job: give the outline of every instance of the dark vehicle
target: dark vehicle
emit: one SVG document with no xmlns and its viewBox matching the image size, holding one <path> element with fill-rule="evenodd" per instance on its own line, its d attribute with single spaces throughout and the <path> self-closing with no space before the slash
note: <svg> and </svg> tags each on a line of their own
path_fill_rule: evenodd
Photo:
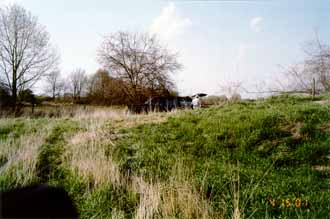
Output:
<svg viewBox="0 0 330 219">
<path fill-rule="evenodd" d="M 180 109 L 191 108 L 192 98 L 188 96 L 184 97 L 180 97 L 180 96 L 176 97 L 171 96 L 167 97 L 154 97 L 149 99 L 149 100 L 142 104 L 133 104 L 128 106 L 129 111 L 135 113 L 139 113 L 158 112 L 167 112 L 171 111 L 175 109 Z"/>
</svg>

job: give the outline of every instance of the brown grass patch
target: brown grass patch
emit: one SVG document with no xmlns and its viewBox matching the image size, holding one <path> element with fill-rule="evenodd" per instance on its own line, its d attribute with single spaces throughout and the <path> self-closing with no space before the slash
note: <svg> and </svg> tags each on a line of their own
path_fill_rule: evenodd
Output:
<svg viewBox="0 0 330 219">
<path fill-rule="evenodd" d="M 281 130 L 285 132 L 290 133 L 295 140 L 299 140 L 304 138 L 307 136 L 304 136 L 301 132 L 301 130 L 304 125 L 304 123 L 300 122 L 296 122 L 298 123 L 294 123 L 284 126 Z"/>
<path fill-rule="evenodd" d="M 39 149 L 45 142 L 45 140 L 54 124 L 50 122 L 48 125 L 40 129 L 35 133 L 28 133 L 19 137 L 17 140 L 10 139 L 3 144 L 1 148 L 1 156 L 7 157 L 7 162 L 0 170 L 0 174 L 5 174 L 10 172 L 10 174 L 14 174 L 17 182 L 21 185 L 26 185 L 33 181 L 35 177 L 36 173 L 36 166 L 38 153 Z"/>
</svg>

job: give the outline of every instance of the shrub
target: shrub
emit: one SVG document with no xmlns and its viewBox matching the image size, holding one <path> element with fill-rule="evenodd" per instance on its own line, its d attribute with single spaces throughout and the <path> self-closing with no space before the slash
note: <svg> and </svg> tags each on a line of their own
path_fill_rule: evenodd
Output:
<svg viewBox="0 0 330 219">
<path fill-rule="evenodd" d="M 10 94 L 8 90 L 0 86 L 0 107 L 5 106 L 9 106 L 11 103 L 11 98 Z"/>
</svg>

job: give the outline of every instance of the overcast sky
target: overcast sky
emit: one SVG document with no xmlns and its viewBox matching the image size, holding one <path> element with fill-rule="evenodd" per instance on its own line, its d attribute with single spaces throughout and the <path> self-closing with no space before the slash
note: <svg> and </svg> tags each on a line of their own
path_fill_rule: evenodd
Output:
<svg viewBox="0 0 330 219">
<path fill-rule="evenodd" d="M 36 0 L 0 0 L 4 4 L 16 2 L 23 6 L 39 18 L 39 22 L 46 26 L 51 35 L 52 42 L 59 50 L 61 54 L 61 69 L 64 76 L 77 68 L 83 68 L 89 73 L 93 73 L 100 67 L 96 59 L 96 51 L 102 41 L 103 36 L 120 30 L 125 31 L 143 31 L 158 34 L 164 45 L 180 54 L 179 60 L 185 68 L 174 76 L 181 94 L 190 94 L 198 92 L 205 92 L 211 94 L 219 94 L 219 85 L 231 81 L 241 81 L 246 88 L 253 90 L 254 85 L 265 81 L 270 82 L 279 76 L 280 69 L 279 65 L 285 66 L 303 60 L 302 46 L 304 42 L 313 39 L 315 27 L 319 30 L 319 35 L 325 42 L 330 41 L 330 0 L 262 0 L 246 1 L 232 0 L 178 0 L 174 1 L 158 0 L 58 0 L 54 1 Z"/>
</svg>

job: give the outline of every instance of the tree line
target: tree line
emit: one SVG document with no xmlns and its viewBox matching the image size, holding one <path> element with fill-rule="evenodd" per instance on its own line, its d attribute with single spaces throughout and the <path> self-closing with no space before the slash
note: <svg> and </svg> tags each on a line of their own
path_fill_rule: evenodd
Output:
<svg viewBox="0 0 330 219">
<path fill-rule="evenodd" d="M 175 85 L 172 78 L 174 73 L 183 68 L 178 61 L 178 54 L 169 51 L 158 41 L 156 37 L 146 33 L 118 32 L 106 36 L 98 49 L 97 58 L 101 68 L 94 74 L 87 74 L 85 70 L 78 68 L 65 77 L 59 70 L 60 56 L 55 48 L 50 44 L 50 36 L 45 27 L 39 23 L 37 18 L 24 8 L 15 4 L 0 8 L 0 105 L 11 105 L 15 109 L 19 102 L 26 100 L 26 93 L 32 94 L 33 87 L 40 80 L 44 80 L 45 91 L 51 98 L 65 101 L 112 105 L 117 104 L 139 103 L 154 95 L 170 95 L 175 93 Z"/>
<path fill-rule="evenodd" d="M 88 75 L 84 69 L 76 69 L 65 78 L 57 71 L 50 73 L 45 79 L 46 86 L 45 93 L 47 93 L 51 100 L 59 102 L 69 102 L 100 105 L 125 105 L 135 103 L 140 103 L 152 96 L 167 96 L 176 95 L 175 87 L 155 87 L 151 89 L 145 85 L 139 84 L 135 86 L 124 80 L 117 77 L 113 77 L 109 71 L 104 69 L 98 69 L 95 73 Z"/>
<path fill-rule="evenodd" d="M 109 105 L 140 103 L 153 96 L 161 96 L 176 95 L 176 89 L 172 76 L 178 71 L 182 69 L 182 65 L 178 61 L 178 54 L 165 48 L 155 36 L 147 33 L 118 32 L 107 35 L 97 50 L 97 59 L 101 68 L 93 74 L 87 74 L 85 70 L 77 68 L 70 73 L 62 73 L 59 67 L 60 55 L 56 49 L 51 45 L 50 36 L 44 25 L 40 24 L 37 18 L 20 5 L 15 4 L 0 8 L 0 106 L 12 106 L 15 111 L 20 102 L 36 102 L 32 90 L 36 83 L 42 80 L 45 87 L 45 93 L 50 96 L 52 100 L 66 101 L 70 102 Z M 278 83 L 280 88 L 275 91 L 285 91 L 330 92 L 330 48 L 329 44 L 322 42 L 316 32 L 316 38 L 304 46 L 305 57 L 303 61 L 285 69 L 285 74 Z"/>
</svg>

